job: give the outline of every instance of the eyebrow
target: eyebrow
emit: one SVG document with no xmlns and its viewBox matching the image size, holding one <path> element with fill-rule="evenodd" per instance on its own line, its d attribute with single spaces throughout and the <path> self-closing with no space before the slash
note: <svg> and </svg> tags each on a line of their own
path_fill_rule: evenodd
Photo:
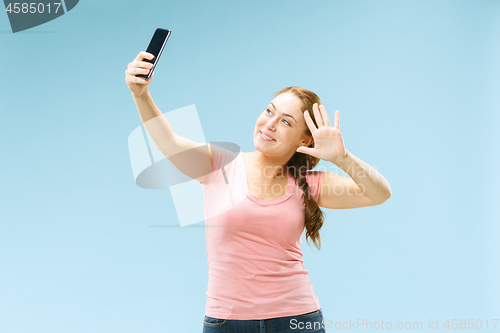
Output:
<svg viewBox="0 0 500 333">
<path fill-rule="evenodd" d="M 283 113 L 283 115 L 290 117 L 293 119 L 294 119 L 295 122 L 297 122 L 295 118 L 291 115 L 286 113 Z M 275 105 L 271 102 L 269 103 L 274 107 L 275 111 L 276 109 Z"/>
</svg>

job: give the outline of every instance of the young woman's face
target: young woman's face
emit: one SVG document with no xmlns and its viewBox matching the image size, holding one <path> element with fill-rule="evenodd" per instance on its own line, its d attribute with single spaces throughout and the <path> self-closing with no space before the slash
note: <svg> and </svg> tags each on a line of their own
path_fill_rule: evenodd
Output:
<svg viewBox="0 0 500 333">
<path fill-rule="evenodd" d="M 254 132 L 254 144 L 255 148 L 265 154 L 280 155 L 293 155 L 300 144 L 308 146 L 313 142 L 312 136 L 303 135 L 307 126 L 300 105 L 300 100 L 292 93 L 282 93 L 274 98 L 257 120 Z M 263 137 L 261 132 L 272 138 L 271 141 Z"/>
</svg>

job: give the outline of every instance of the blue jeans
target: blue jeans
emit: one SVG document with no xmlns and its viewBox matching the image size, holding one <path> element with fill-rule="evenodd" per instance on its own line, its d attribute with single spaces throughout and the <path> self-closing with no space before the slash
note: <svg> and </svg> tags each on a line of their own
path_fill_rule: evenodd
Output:
<svg viewBox="0 0 500 333">
<path fill-rule="evenodd" d="M 203 333 L 301 333 L 305 332 L 310 333 L 326 333 L 323 323 L 323 314 L 321 309 L 303 314 L 292 316 L 273 318 L 261 320 L 237 320 L 216 318 L 210 317 L 205 315 L 203 326 Z"/>
</svg>

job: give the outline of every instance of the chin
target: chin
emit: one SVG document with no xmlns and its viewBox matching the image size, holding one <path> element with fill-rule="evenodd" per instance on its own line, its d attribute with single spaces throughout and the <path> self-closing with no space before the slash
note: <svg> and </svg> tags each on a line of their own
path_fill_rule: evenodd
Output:
<svg viewBox="0 0 500 333">
<path fill-rule="evenodd" d="M 259 142 L 259 138 L 256 138 L 254 142 L 254 145 L 255 149 L 261 152 L 264 152 L 268 150 L 267 148 L 262 145 L 262 142 Z"/>
<path fill-rule="evenodd" d="M 265 143 L 261 142 L 259 142 L 260 140 L 261 139 L 257 138 L 256 139 L 254 142 L 254 146 L 256 150 L 263 154 L 265 154 L 269 155 L 269 154 L 273 155 L 277 153 L 276 149 L 273 147 L 271 147 Z"/>
</svg>

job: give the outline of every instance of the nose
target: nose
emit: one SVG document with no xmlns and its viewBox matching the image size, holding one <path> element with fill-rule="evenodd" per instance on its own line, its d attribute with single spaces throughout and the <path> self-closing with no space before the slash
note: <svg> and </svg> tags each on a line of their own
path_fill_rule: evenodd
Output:
<svg viewBox="0 0 500 333">
<path fill-rule="evenodd" d="M 275 131 L 275 127 L 271 124 L 268 123 L 265 127 L 265 131 L 269 133 L 274 133 Z"/>
<path fill-rule="evenodd" d="M 274 132 L 276 124 L 274 123 L 277 121 L 276 118 L 271 119 L 273 120 L 268 121 L 266 125 L 266 129 L 269 131 L 273 131 Z"/>
</svg>

